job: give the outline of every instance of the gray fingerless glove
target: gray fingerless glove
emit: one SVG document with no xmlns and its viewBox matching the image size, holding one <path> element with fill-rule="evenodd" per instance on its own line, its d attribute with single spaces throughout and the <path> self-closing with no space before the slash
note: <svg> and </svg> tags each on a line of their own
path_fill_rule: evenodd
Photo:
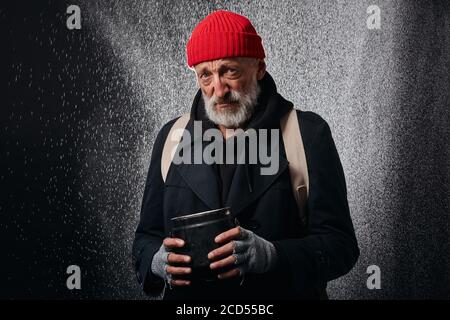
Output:
<svg viewBox="0 0 450 320">
<path fill-rule="evenodd" d="M 168 265 L 168 256 L 170 252 L 165 249 L 164 243 L 155 254 L 153 257 L 151 265 L 151 270 L 153 274 L 161 278 L 167 283 L 171 284 L 171 275 L 167 273 L 166 269 Z"/>
<path fill-rule="evenodd" d="M 270 271 L 275 266 L 277 258 L 277 254 L 275 246 L 270 242 L 258 236 L 252 232 L 241 227 L 241 234 L 239 238 L 235 240 L 235 247 L 233 253 L 236 259 L 236 263 L 241 274 L 242 275 L 249 273 L 264 273 Z"/>
</svg>

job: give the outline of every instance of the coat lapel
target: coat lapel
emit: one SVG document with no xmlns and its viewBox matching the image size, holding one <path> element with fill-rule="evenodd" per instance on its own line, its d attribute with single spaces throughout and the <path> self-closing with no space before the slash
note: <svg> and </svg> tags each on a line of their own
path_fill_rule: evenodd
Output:
<svg viewBox="0 0 450 320">
<path fill-rule="evenodd" d="M 279 156 L 279 167 L 277 172 L 272 175 L 262 175 L 261 170 L 264 166 L 260 163 L 244 165 L 244 164 L 237 165 L 232 181 L 225 205 L 231 207 L 232 213 L 235 217 L 260 197 L 280 176 L 288 167 L 288 163 L 284 151 L 284 147 L 280 136 L 277 152 Z M 174 165 L 185 182 L 201 201 L 205 203 L 210 209 L 216 209 L 222 207 L 220 184 L 218 174 L 214 166 L 206 164 L 203 161 L 199 164 L 184 164 Z M 190 147 L 193 154 L 194 145 L 198 139 L 202 146 L 202 152 L 207 142 L 202 142 L 202 136 L 194 137 L 194 129 L 193 120 L 191 119 L 185 128 L 191 133 L 191 140 Z"/>
<path fill-rule="evenodd" d="M 288 162 L 283 153 L 284 152 L 279 152 L 279 169 L 274 175 L 261 175 L 261 168 L 263 167 L 260 163 L 254 164 L 248 164 L 246 169 L 246 165 L 238 165 L 235 172 L 226 203 L 226 206 L 231 207 L 232 215 L 237 216 L 247 207 L 263 195 L 266 190 L 273 184 L 288 167 Z M 246 170 L 250 170 L 247 175 Z"/>
<path fill-rule="evenodd" d="M 202 161 L 198 164 L 180 164 L 175 166 L 184 181 L 197 196 L 203 202 L 211 209 L 216 209 L 221 207 L 221 194 L 219 188 L 219 183 L 216 171 L 213 165 L 208 165 Z M 194 137 L 194 131 L 193 120 L 191 119 L 186 126 L 186 130 L 188 130 L 191 135 L 191 142 L 189 146 L 190 150 L 186 149 L 188 151 L 194 152 L 194 144 L 199 142 L 202 146 L 202 153 L 206 143 L 202 141 L 202 137 Z"/>
<path fill-rule="evenodd" d="M 197 196 L 199 198 L 211 209 L 216 209 L 221 207 L 220 194 L 218 185 L 217 176 L 213 167 L 210 165 L 204 164 L 191 164 L 193 165 L 185 164 L 176 166 L 179 173 L 188 185 Z"/>
</svg>

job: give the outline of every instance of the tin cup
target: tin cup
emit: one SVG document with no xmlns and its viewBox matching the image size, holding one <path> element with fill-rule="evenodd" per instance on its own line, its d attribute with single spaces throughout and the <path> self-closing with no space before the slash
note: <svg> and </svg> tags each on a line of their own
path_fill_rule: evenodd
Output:
<svg viewBox="0 0 450 320">
<path fill-rule="evenodd" d="M 172 226 L 171 233 L 171 237 L 183 239 L 186 244 L 181 248 L 176 248 L 172 251 L 179 254 L 187 255 L 191 257 L 191 263 L 187 265 L 192 268 L 192 274 L 188 277 L 183 276 L 183 278 L 194 279 L 198 279 L 206 281 L 212 281 L 217 279 L 217 275 L 225 271 L 225 269 L 217 270 L 211 270 L 209 266 L 211 262 L 207 256 L 209 252 L 221 246 L 217 244 L 214 240 L 217 235 L 235 227 L 237 224 L 232 215 L 229 207 L 225 207 L 218 209 L 181 216 L 171 219 Z"/>
</svg>

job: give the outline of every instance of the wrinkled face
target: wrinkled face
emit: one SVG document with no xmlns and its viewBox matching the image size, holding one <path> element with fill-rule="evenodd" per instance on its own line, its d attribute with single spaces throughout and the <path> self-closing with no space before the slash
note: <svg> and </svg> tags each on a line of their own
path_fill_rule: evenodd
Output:
<svg viewBox="0 0 450 320">
<path fill-rule="evenodd" d="M 237 128 L 250 118 L 256 104 L 259 93 L 259 87 L 257 81 L 263 78 L 265 71 L 265 65 L 264 61 L 252 58 L 238 57 L 240 58 L 229 58 L 221 59 L 199 63 L 195 67 L 198 83 L 202 91 L 206 112 L 211 121 L 227 128 Z"/>
</svg>

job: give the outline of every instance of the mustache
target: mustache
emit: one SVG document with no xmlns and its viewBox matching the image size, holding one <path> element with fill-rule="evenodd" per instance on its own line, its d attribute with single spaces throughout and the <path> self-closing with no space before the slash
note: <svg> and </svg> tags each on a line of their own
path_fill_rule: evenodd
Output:
<svg viewBox="0 0 450 320">
<path fill-rule="evenodd" d="M 210 102 L 212 105 L 221 104 L 226 104 L 237 103 L 240 101 L 240 97 L 239 94 L 238 94 L 233 91 L 229 91 L 231 92 L 226 93 L 224 97 L 218 98 L 220 97 L 213 96 L 211 97 Z"/>
</svg>

